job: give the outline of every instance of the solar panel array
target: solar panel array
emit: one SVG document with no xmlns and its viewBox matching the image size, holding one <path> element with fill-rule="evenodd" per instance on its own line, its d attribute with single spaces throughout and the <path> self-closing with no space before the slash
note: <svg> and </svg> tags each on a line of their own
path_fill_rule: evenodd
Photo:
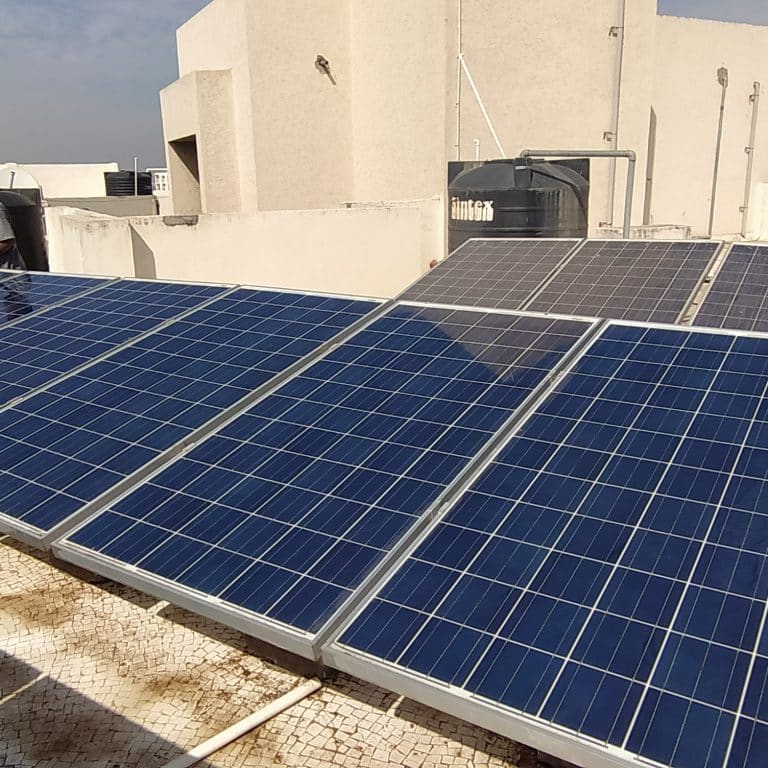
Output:
<svg viewBox="0 0 768 768">
<path fill-rule="evenodd" d="M 68 537 L 68 559 L 73 547 L 98 570 L 100 556 L 132 569 L 134 584 L 141 573 L 164 579 L 189 601 L 199 597 L 198 608 L 236 609 L 250 614 L 254 634 L 263 634 L 259 621 L 280 622 L 288 633 L 304 633 L 310 641 L 290 648 L 309 655 L 316 652 L 311 640 L 485 444 L 589 329 L 590 323 L 558 319 L 399 305 L 268 396 Z"/>
<path fill-rule="evenodd" d="M 46 273 L 0 271 L 0 324 L 18 319 L 33 312 L 89 291 L 108 282 L 108 278 L 100 278 L 60 275 L 53 275 Z"/>
<path fill-rule="evenodd" d="M 678 321 L 701 285 L 720 244 L 617 241 L 502 241 L 472 240 L 403 294 L 408 298 L 366 318 L 376 302 L 252 289 L 0 273 L 0 285 L 23 297 L 6 303 L 6 325 L 0 328 L 0 529 L 24 532 L 74 562 L 335 666 L 586 765 L 763 768 L 768 743 L 768 335 L 632 324 L 649 320 Z M 734 245 L 695 322 L 761 330 L 765 276 L 760 247 Z M 624 319 L 604 326 L 563 314 Z"/>
<path fill-rule="evenodd" d="M 42 535 L 189 435 L 378 306 L 375 302 L 246 289 L 237 290 L 153 333 L 10 408 L 0 412 L 0 514 L 10 521 L 35 530 L 27 532 Z"/>
<path fill-rule="evenodd" d="M 533 292 L 545 281 L 579 243 L 576 239 L 474 239 L 469 241 L 420 279 L 401 296 L 406 300 L 489 308 L 520 309 Z"/>
<path fill-rule="evenodd" d="M 0 331 L 0 406 L 43 386 L 148 331 L 226 292 L 227 288 L 204 285 L 127 280 L 121 280 L 33 315 Z"/>
<path fill-rule="evenodd" d="M 694 319 L 694 323 L 699 326 L 768 332 L 768 246 L 734 244 L 728 254 Z"/>
<path fill-rule="evenodd" d="M 533 311 L 580 315 L 629 320 L 675 323 L 689 304 L 696 290 L 702 283 L 720 243 L 709 242 L 610 240 L 589 240 L 577 251 L 531 301 L 521 307 Z"/>
<path fill-rule="evenodd" d="M 768 742 L 768 630 L 765 625 L 768 594 L 768 338 L 612 324 L 414 550 L 342 635 L 330 659 L 341 670 L 355 665 L 348 660 L 363 655 L 370 665 L 380 665 L 394 690 L 421 685 L 421 700 L 448 685 L 464 693 L 478 723 L 490 709 L 508 714 L 511 733 L 563 729 L 593 745 L 610 745 L 623 751 L 612 756 L 629 764 L 633 755 L 669 766 L 763 766 Z"/>
</svg>

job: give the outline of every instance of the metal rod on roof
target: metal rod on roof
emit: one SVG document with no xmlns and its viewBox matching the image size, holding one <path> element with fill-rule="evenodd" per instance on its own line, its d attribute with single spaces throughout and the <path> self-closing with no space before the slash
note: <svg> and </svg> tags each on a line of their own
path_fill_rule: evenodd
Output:
<svg viewBox="0 0 768 768">
<path fill-rule="evenodd" d="M 718 126 L 716 142 L 711 195 L 708 231 L 707 235 L 710 239 L 713 233 L 716 203 L 716 199 L 723 127 L 727 87 L 728 87 L 728 70 L 724 67 L 720 67 L 717 71 L 717 80 L 721 87 L 721 96 L 718 121 Z"/>
<path fill-rule="evenodd" d="M 607 158 L 626 158 L 628 162 L 627 180 L 625 198 L 623 226 L 622 237 L 626 239 L 630 237 L 631 220 L 636 160 L 636 153 L 631 150 L 537 150 L 525 149 L 520 152 L 520 157 L 552 157 Z"/>
<path fill-rule="evenodd" d="M 457 57 L 456 90 L 455 116 L 456 124 L 456 160 L 460 162 L 461 156 L 461 84 L 462 62 L 463 49 L 462 12 L 462 0 L 457 0 L 457 14 L 458 18 L 457 37 Z"/>
<path fill-rule="evenodd" d="M 752 107 L 752 111 L 749 144 L 745 149 L 748 156 L 745 186 L 744 201 L 741 209 L 742 215 L 741 236 L 747 237 L 749 208 L 750 206 L 751 190 L 755 144 L 760 92 L 760 82 L 756 81 L 753 84 L 753 91 L 749 97 L 749 101 Z"/>
<path fill-rule="evenodd" d="M 463 53 L 459 53 L 459 58 L 465 74 L 474 94 L 486 122 L 502 158 L 506 158 L 506 154 L 492 123 L 489 115 L 484 104 L 465 61 Z"/>
</svg>

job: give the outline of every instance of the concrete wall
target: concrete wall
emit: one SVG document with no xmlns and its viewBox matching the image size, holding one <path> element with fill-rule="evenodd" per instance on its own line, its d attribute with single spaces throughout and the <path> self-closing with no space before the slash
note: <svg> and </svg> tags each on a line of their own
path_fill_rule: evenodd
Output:
<svg viewBox="0 0 768 768">
<path fill-rule="evenodd" d="M 45 198 L 76 198 L 103 197 L 106 192 L 104 173 L 118 171 L 118 164 L 113 162 L 100 164 L 22 164 L 8 163 L 0 167 L 0 187 L 6 186 L 11 171 L 27 174 L 34 178 L 41 189 Z M 21 187 L 20 178 L 17 177 L 15 186 Z"/>
<path fill-rule="evenodd" d="M 235 113 L 232 75 L 230 70 L 201 71 L 189 73 L 161 92 L 161 105 L 163 113 L 168 165 L 172 183 L 172 194 L 176 213 L 223 212 L 241 210 L 241 191 L 239 183 L 239 167 L 234 117 Z"/>
<path fill-rule="evenodd" d="M 50 222 L 51 268 L 56 271 L 248 284 L 383 297 L 393 297 L 427 270 L 429 262 L 440 255 L 442 247 L 442 206 L 439 200 L 424 200 L 390 206 L 301 211 L 264 212 L 250 215 L 220 214 L 191 217 L 145 217 L 120 219 L 58 209 Z"/>
<path fill-rule="evenodd" d="M 46 199 L 47 208 L 62 207 L 78 209 L 105 214 L 112 216 L 123 216 L 152 215 L 158 213 L 158 199 L 150 195 L 141 195 L 139 196 L 119 196 L 84 198 L 68 198 Z"/>
<path fill-rule="evenodd" d="M 721 91 L 717 79 L 717 69 L 722 66 L 728 68 L 729 76 L 724 120 L 714 233 L 727 235 L 740 232 L 747 159 L 744 148 L 748 145 L 752 107 L 749 102 L 753 81 L 761 81 L 768 90 L 768 29 L 754 26 L 664 17 L 659 17 L 657 23 L 656 61 L 653 103 L 658 115 L 658 136 L 654 177 L 653 217 L 656 222 L 689 224 L 697 235 L 707 232 Z M 753 185 L 768 181 L 768 119 L 767 104 L 763 103 L 754 156 Z"/>
<path fill-rule="evenodd" d="M 177 42 L 180 78 L 197 71 L 229 71 L 231 76 L 232 112 L 237 170 L 237 178 L 231 182 L 238 189 L 239 207 L 231 210 L 254 211 L 258 209 L 258 193 L 256 163 L 256 150 L 253 140 L 254 110 L 259 108 L 252 100 L 251 71 L 249 56 L 251 30 L 246 21 L 246 8 L 251 5 L 250 0 L 214 0 L 177 30 Z M 162 92 L 161 96 L 166 146 L 170 138 L 165 128 L 166 114 L 170 101 Z"/>
<path fill-rule="evenodd" d="M 239 189 L 239 200 L 225 198 L 217 210 L 245 211 L 331 207 L 343 200 L 387 200 L 445 196 L 446 160 L 457 158 L 457 100 L 461 159 L 473 159 L 477 137 L 483 159 L 500 155 L 465 74 L 456 82 L 460 22 L 461 50 L 508 157 L 524 149 L 634 149 L 638 157 L 633 224 L 689 225 L 696 236 L 706 233 L 719 93 L 715 72 L 726 65 L 731 73 L 714 235 L 739 231 L 750 110 L 747 100 L 754 79 L 768 83 L 768 28 L 656 16 L 656 0 L 520 0 L 511 3 L 500 0 L 312 0 L 284 0 L 215 0 L 178 32 L 181 81 L 164 93 L 164 114 L 168 113 L 166 137 L 173 133 L 173 115 L 188 110 L 181 82 L 195 71 L 220 70 L 230 72 L 233 116 L 231 149 L 210 147 L 208 164 Z M 605 222 L 620 223 L 623 211 L 626 162 L 595 159 L 592 164 L 590 234 Z M 755 154 L 755 184 L 768 180 L 768 156 Z M 318 53 L 329 59 L 333 81 L 313 66 Z M 197 111 L 222 113 L 215 99 L 197 99 Z M 655 135 L 650 130 L 652 112 L 656 118 Z"/>
<path fill-rule="evenodd" d="M 332 207 L 353 195 L 353 154 L 350 109 L 353 69 L 350 57 L 350 0 L 281 0 L 281 2 L 251 2 L 247 4 L 246 22 L 249 33 L 249 54 L 254 122 L 251 137 L 255 147 L 260 210 Z M 330 78 L 315 67 L 317 55 L 323 55 L 330 63 Z"/>
<path fill-rule="evenodd" d="M 446 4 L 444 0 L 387 0 L 353 0 L 350 21 L 353 66 L 351 119 L 353 131 L 354 195 L 358 200 L 388 200 L 443 195 L 446 177 L 446 57 L 447 31 Z"/>
</svg>

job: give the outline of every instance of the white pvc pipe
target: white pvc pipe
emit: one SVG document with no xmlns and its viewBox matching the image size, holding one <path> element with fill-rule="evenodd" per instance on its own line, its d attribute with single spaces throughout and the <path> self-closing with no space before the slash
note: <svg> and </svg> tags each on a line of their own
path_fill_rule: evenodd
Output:
<svg viewBox="0 0 768 768">
<path fill-rule="evenodd" d="M 256 712 L 231 726 L 225 730 L 186 753 L 175 758 L 164 766 L 164 768 L 189 768 L 227 745 L 300 701 L 323 687 L 318 680 L 314 679 L 308 681 Z"/>
<path fill-rule="evenodd" d="M 458 56 L 468 81 L 472 89 L 478 104 L 502 158 L 507 157 L 491 121 L 488 113 L 483 102 L 466 63 L 464 57 L 463 52 Z"/>
</svg>

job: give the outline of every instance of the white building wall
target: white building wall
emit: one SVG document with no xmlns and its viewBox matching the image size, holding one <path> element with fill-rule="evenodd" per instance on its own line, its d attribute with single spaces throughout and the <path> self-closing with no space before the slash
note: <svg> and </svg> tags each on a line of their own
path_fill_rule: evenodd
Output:
<svg viewBox="0 0 768 768">
<path fill-rule="evenodd" d="M 359 0 L 282 0 L 278 2 L 249 2 L 246 6 L 246 23 L 248 31 L 253 125 L 249 135 L 256 152 L 256 167 L 260 210 L 318 208 L 333 206 L 353 196 L 353 158 L 351 109 L 352 71 L 350 59 L 350 3 Z M 329 60 L 332 80 L 315 67 L 318 54 Z"/>
<path fill-rule="evenodd" d="M 250 32 L 246 19 L 246 6 L 252 4 L 247 0 L 214 0 L 176 31 L 180 78 L 197 71 L 230 71 L 231 83 L 237 179 L 230 182 L 237 185 L 240 211 L 258 210 L 258 181 L 256 167 L 256 148 L 252 139 L 254 110 L 259 106 L 252 101 L 251 72 L 249 64 Z M 165 142 L 184 137 L 167 133 L 164 103 L 163 115 Z"/>
<path fill-rule="evenodd" d="M 706 234 L 719 91 L 715 74 L 718 65 L 728 66 L 731 76 L 714 235 L 739 231 L 749 113 L 747 100 L 753 79 L 768 82 L 768 29 L 657 16 L 655 0 L 516 0 L 421 0 L 417 3 L 400 0 L 287 0 L 279 4 L 258 0 L 216 0 L 178 31 L 181 75 L 197 70 L 230 70 L 240 199 L 231 210 L 323 208 L 347 201 L 445 196 L 447 160 L 456 158 L 456 60 L 460 6 L 463 54 L 508 157 L 524 149 L 611 149 L 609 132 L 617 130 L 619 148 L 634 150 L 638 155 L 633 224 L 643 224 L 647 174 L 653 177 L 648 223 L 689 225 L 695 235 Z M 622 219 L 626 162 L 593 161 L 589 229 Z M 474 159 L 474 138 L 480 139 L 483 159 L 499 155 L 466 77 L 462 76 L 460 107 L 461 159 Z M 648 170 L 650 111 L 657 115 L 654 168 Z M 754 184 L 768 180 L 768 159 L 756 153 Z M 328 58 L 335 84 L 313 66 L 318 53 Z M 216 165 L 217 150 L 213 150 L 209 162 Z"/>
<path fill-rule="evenodd" d="M 752 107 L 749 102 L 753 81 L 760 81 L 768 90 L 768 29 L 747 25 L 664 17 L 658 17 L 653 101 L 659 123 L 654 179 L 653 217 L 655 222 L 689 224 L 696 235 L 707 233 L 721 92 L 716 70 L 721 66 L 728 68 L 729 82 L 726 97 L 714 233 L 728 235 L 740 232 L 747 159 L 744 148 L 748 145 Z M 759 120 L 754 161 L 753 187 L 768 180 L 768 104 L 764 104 Z"/>
<path fill-rule="evenodd" d="M 44 198 L 85 198 L 102 197 L 106 196 L 105 172 L 114 172 L 119 170 L 117 162 L 94 164 L 22 164 L 10 163 L 0 166 L 0 186 L 8 185 L 12 171 L 19 175 L 14 186 L 22 186 L 21 179 L 25 173 L 33 177 L 41 189 Z"/>
</svg>

